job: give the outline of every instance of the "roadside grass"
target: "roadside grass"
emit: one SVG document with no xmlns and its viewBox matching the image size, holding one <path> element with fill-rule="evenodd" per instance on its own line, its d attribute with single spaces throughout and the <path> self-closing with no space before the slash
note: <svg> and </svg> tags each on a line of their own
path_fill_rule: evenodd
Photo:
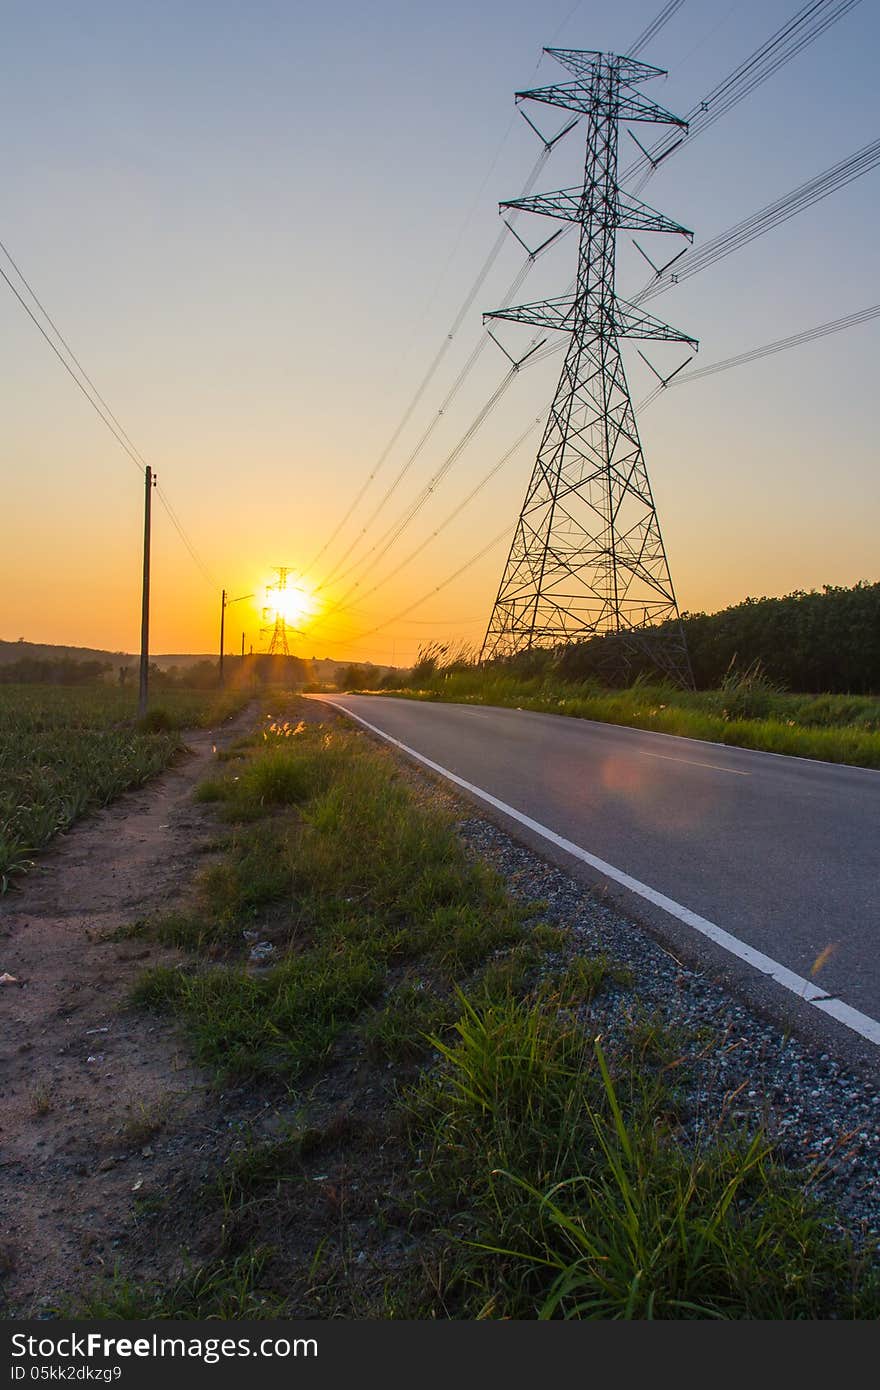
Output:
<svg viewBox="0 0 880 1390">
<path fill-rule="evenodd" d="M 450 996 L 438 993 L 425 979 L 407 979 L 396 986 L 385 1001 L 363 1017 L 358 1029 L 371 1059 L 390 1061 L 416 1061 L 428 1055 L 435 1048 L 434 1036 L 444 1034 L 453 1024 L 457 1016 L 457 1010 Z"/>
<path fill-rule="evenodd" d="M 409 1095 L 412 1123 L 421 1140 L 432 1137 L 418 1187 L 429 1212 L 441 1203 L 462 1253 L 456 1275 L 460 1311 L 464 1316 L 502 1318 L 760 1318 L 875 1317 L 880 1308 L 877 1276 L 847 1241 L 829 1237 L 827 1215 L 774 1160 L 770 1146 L 760 1133 L 750 1136 L 720 1129 L 695 1150 L 677 1143 L 663 1072 L 644 1068 L 644 1057 L 624 1050 L 612 1059 L 575 1024 L 513 1000 L 479 1010 L 467 1005 L 454 1042 L 435 1041 L 447 1064 L 441 1076 L 426 1075 Z"/>
<path fill-rule="evenodd" d="M 523 936 L 522 912 L 509 900 L 497 875 L 469 860 L 447 817 L 415 803 L 390 758 L 367 754 L 360 736 L 318 729 L 285 748 L 257 749 L 247 769 L 212 782 L 212 796 L 239 820 L 226 855 L 199 876 L 195 909 L 159 920 L 153 929 L 161 942 L 197 950 L 223 944 L 231 950 L 257 921 L 276 948 L 277 964 L 256 972 L 244 964 L 153 968 L 135 990 L 135 1003 L 179 1013 L 186 1022 L 198 1061 L 221 1075 L 275 1077 L 291 1082 L 325 1056 L 339 1034 L 382 992 L 389 969 L 419 957 L 448 979 Z M 394 1014 L 407 1012 L 403 994 L 384 1009 L 389 1037 Z M 286 814 L 266 820 L 267 787 Z M 295 800 L 300 814 L 287 813 Z"/>
<path fill-rule="evenodd" d="M 343 951 L 322 946 L 288 958 L 260 978 L 244 968 L 219 967 L 191 972 L 169 967 L 157 967 L 145 977 L 133 994 L 133 1002 L 154 1008 L 168 1008 L 184 1016 L 197 1061 L 222 1077 L 239 1079 L 265 1077 L 292 1081 L 325 1057 L 344 1024 L 357 1017 L 366 1003 L 380 992 L 382 981 L 381 964 L 362 947 Z"/>
<path fill-rule="evenodd" d="M 202 875 L 194 908 L 152 926 L 153 933 L 187 953 L 178 965 L 154 967 L 141 978 L 134 1000 L 180 1019 L 196 1056 L 221 1086 L 237 1085 L 252 1098 L 251 1118 L 213 1177 L 185 1199 L 188 1233 L 215 1254 L 168 1284 L 133 1284 L 120 1275 L 76 1316 L 318 1316 L 432 1318 L 866 1318 L 880 1315 L 876 1250 L 859 1250 L 835 1228 L 834 1215 L 805 1196 L 805 1177 L 785 1170 L 756 1122 L 748 1130 L 720 1112 L 694 1141 L 681 1108 L 696 1043 L 641 1007 L 633 973 L 607 956 L 578 953 L 566 931 L 511 901 L 499 876 L 467 854 L 451 820 L 383 748 L 336 722 L 302 728 L 284 744 L 256 739 L 214 784 L 213 800 L 233 822 L 225 857 Z M 245 957 L 255 928 L 275 945 L 271 966 L 255 966 Z"/>
<path fill-rule="evenodd" d="M 277 1293 L 273 1295 L 261 1288 L 265 1267 L 272 1252 L 265 1249 L 249 1251 L 230 1260 L 224 1259 L 191 1266 L 171 1282 L 160 1280 L 139 1282 L 127 1279 L 118 1272 L 103 1281 L 81 1302 L 63 1303 L 58 1311 L 61 1316 L 82 1319 L 135 1320 L 191 1320 L 270 1319 L 280 1316 L 283 1300 Z"/>
<path fill-rule="evenodd" d="M 638 682 L 626 690 L 607 690 L 591 682 L 570 682 L 553 675 L 526 677 L 503 673 L 492 669 L 435 673 L 421 689 L 372 692 L 412 699 L 489 705 L 565 715 L 770 752 L 880 769 L 880 698 L 838 695 L 796 695 L 765 687 L 759 679 L 728 683 L 727 690 L 687 692 L 671 686 Z"/>
</svg>

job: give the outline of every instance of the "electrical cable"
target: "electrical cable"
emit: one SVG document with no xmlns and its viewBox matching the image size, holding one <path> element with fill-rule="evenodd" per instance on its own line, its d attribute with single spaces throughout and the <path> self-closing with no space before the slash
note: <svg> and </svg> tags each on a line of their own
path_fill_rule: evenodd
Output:
<svg viewBox="0 0 880 1390">
<path fill-rule="evenodd" d="M 687 139 L 692 138 L 712 124 L 856 5 L 861 0 L 818 0 L 804 6 L 695 108 L 692 116 L 705 115 L 705 120 L 695 120 Z M 660 285 L 653 282 L 635 299 L 646 298 L 705 268 L 822 199 L 875 166 L 874 146 L 866 146 L 863 150 L 740 223 L 701 248 L 699 255 L 688 253 L 690 268 L 669 277 L 667 283 Z M 779 344 L 755 351 L 756 356 L 784 349 L 810 337 L 792 334 L 797 341 L 780 340 Z M 563 343 L 534 354 L 530 361 L 535 362 L 561 350 Z M 740 359 L 727 361 L 726 366 L 741 365 L 741 360 L 752 360 L 751 354 L 742 354 Z M 641 164 L 651 164 L 645 159 L 626 172 L 628 176 Z M 813 26 L 802 33 L 801 26 L 812 20 Z M 838 331 L 850 322 L 834 329 L 827 327 L 825 332 Z M 718 363 L 711 370 L 727 369 Z M 710 375 L 710 369 L 703 369 L 702 374 Z M 714 110 L 709 109 L 714 101 L 718 103 Z"/>
<path fill-rule="evenodd" d="M 139 473 L 143 473 L 144 466 L 134 450 L 126 442 L 124 437 L 113 424 L 109 414 L 105 413 L 76 374 L 43 327 L 23 297 L 0 266 L 0 275 L 30 318 L 66 371 L 135 466 Z"/>
<path fill-rule="evenodd" d="M 36 327 L 72 380 L 140 473 L 143 474 L 148 465 L 142 453 L 133 442 L 63 335 L 6 246 L 0 241 L 0 249 L 67 354 L 69 362 L 65 357 L 7 274 L 0 265 L 0 275 Z M 157 485 L 157 495 L 194 562 L 213 588 L 221 587 L 199 555 L 172 507 L 163 488 Z"/>
<path fill-rule="evenodd" d="M 450 405 L 465 382 L 476 362 L 491 340 L 488 332 L 484 330 L 468 358 L 420 437 L 389 486 L 364 523 L 349 549 L 316 587 L 316 593 L 338 578 L 344 578 L 375 552 L 376 544 L 360 558 L 352 560 L 352 552 L 357 549 L 413 465 L 434 432 L 445 416 Z M 507 291 L 504 300 L 504 307 L 509 306 L 521 287 L 530 267 L 528 261 L 519 271 Z M 493 400 L 493 407 L 497 400 L 497 395 Z"/>
<path fill-rule="evenodd" d="M 648 44 L 681 7 L 685 0 L 669 0 L 652 22 L 645 28 L 626 52 L 626 56 L 635 58 Z"/>
<path fill-rule="evenodd" d="M 398 518 L 362 557 L 347 568 L 338 578 L 343 579 L 354 570 L 363 568 L 367 563 L 374 564 L 379 562 L 398 539 L 433 494 L 437 486 L 443 479 L 505 393 L 518 371 L 518 367 L 511 367 L 502 379 L 495 391 L 481 407 L 467 429 L 447 456 L 442 465 Z M 341 607 L 358 587 L 358 580 L 342 596 L 338 602 Z"/>
<path fill-rule="evenodd" d="M 633 300 L 637 303 L 664 292 L 680 281 L 700 272 L 864 174 L 880 164 L 880 141 L 876 141 L 823 172 L 714 238 L 694 253 L 686 253 L 684 270 L 680 270 L 681 260 L 676 265 L 676 274 L 667 273 L 655 278 Z M 367 563 L 380 561 L 421 509 L 467 443 L 510 384 L 516 369 L 511 369 L 432 480 L 392 527 L 387 530 L 366 553 L 347 567 L 340 577 L 344 578 Z M 567 345 L 567 338 L 532 354 L 529 363 L 537 363 L 561 351 Z M 332 611 L 342 608 L 360 585 L 357 580 L 340 598 Z"/>
<path fill-rule="evenodd" d="M 637 175 L 643 175 L 636 191 L 644 187 L 659 162 L 692 141 L 859 4 L 862 0 L 809 0 L 778 29 L 688 111 L 684 116 L 689 128 L 685 135 L 679 131 L 665 134 L 645 154 L 638 157 L 622 172 L 621 183 L 627 182 Z"/>
<path fill-rule="evenodd" d="M 515 517 L 478 552 L 437 585 L 407 607 L 388 619 L 383 621 L 367 631 L 345 638 L 347 642 L 359 641 L 370 636 L 397 621 L 404 619 L 413 611 L 445 588 L 469 569 L 487 554 L 504 539 L 509 537 L 516 520 Z"/>
<path fill-rule="evenodd" d="M 507 239 L 507 227 L 498 236 L 459 309 L 451 326 L 382 452 L 352 501 L 330 535 L 303 570 L 304 574 L 311 573 L 345 527 L 396 444 L 434 377 Z M 633 55 L 655 36 L 686 0 L 668 0 L 656 17 L 637 38 L 629 51 Z M 426 441 L 427 435 L 419 443 L 416 450 L 399 473 L 361 532 L 362 537 L 392 495 Z M 528 177 L 521 197 L 528 196 L 551 151 L 546 146 L 539 156 Z M 482 346 L 471 355 L 463 372 L 456 378 L 455 391 L 463 383 L 489 338 L 487 333 L 481 340 Z M 536 257 L 530 254 L 508 293 L 510 297 L 521 286 Z M 451 401 L 449 397 L 434 418 L 428 436 Z M 323 588 L 337 575 L 338 565 L 327 574 L 319 587 Z M 560 29 L 566 25 L 580 6 L 579 0 L 565 18 Z M 512 219 L 517 213 L 514 209 L 510 214 Z M 497 153 L 489 172 L 497 160 Z"/>
<path fill-rule="evenodd" d="M 543 421 L 544 414 L 534 418 L 502 456 L 432 532 L 368 590 L 357 595 L 359 602 L 368 599 L 414 560 L 420 556 L 430 543 L 446 529 L 504 467 L 525 441 Z M 359 588 L 360 580 L 326 613 L 327 618 L 343 608 L 350 610 L 352 606 L 344 600 Z"/>
<path fill-rule="evenodd" d="M 676 262 L 674 270 L 670 268 L 653 277 L 632 300 L 637 304 L 650 299 L 696 274 L 746 245 L 874 169 L 880 162 L 880 139 L 872 142 L 810 179 L 693 250 L 688 249 Z"/>
<path fill-rule="evenodd" d="M 640 412 L 653 403 L 667 388 L 698 380 L 792 349 L 801 345 L 845 330 L 880 317 L 880 303 L 774 341 L 754 347 L 736 355 L 677 375 L 668 382 L 666 387 L 658 385 L 635 408 Z"/>
<path fill-rule="evenodd" d="M 679 385 L 723 372 L 851 328 L 880 317 L 880 304 L 876 304 L 772 342 L 754 347 L 736 355 L 679 375 L 669 382 L 669 387 Z M 510 457 L 534 427 L 534 421 L 502 459 L 463 502 L 447 517 L 437 530 L 441 530 L 454 519 Z M 359 597 L 365 600 L 421 552 L 421 546 L 371 589 Z M 655 401 L 666 389 L 658 385 L 635 407 L 639 414 Z M 481 552 L 469 564 L 476 562 L 486 552 Z M 399 614 L 389 621 L 399 621 L 403 615 Z M 544 417 L 543 412 L 537 419 L 538 424 Z M 374 628 L 364 637 L 379 629 Z M 426 597 L 431 597 L 435 591 L 431 591 Z"/>
<path fill-rule="evenodd" d="M 508 238 L 506 226 L 498 235 L 475 279 L 471 285 L 425 374 L 410 399 L 393 432 L 351 503 L 327 539 L 305 567 L 302 573 L 310 573 L 343 530 L 376 477 L 380 472 L 434 378 L 443 360 Z M 524 196 L 528 195 L 549 156 L 549 151 L 545 149 L 539 156 L 526 181 Z M 455 391 L 460 387 L 488 340 L 488 335 L 483 336 L 479 350 L 472 353 L 464 370 L 456 380 Z M 511 286 L 508 293 L 515 293 L 530 270 L 535 257 L 528 257 Z M 386 494 L 377 510 L 377 514 L 398 485 L 399 477 Z M 438 413 L 449 403 L 450 397 Z"/>
<path fill-rule="evenodd" d="M 880 303 L 774 341 L 675 377 L 668 386 L 675 386 L 723 372 L 773 354 L 779 353 L 880 317 Z M 401 613 L 390 619 L 388 623 L 401 620 L 417 606 L 432 596 L 477 561 L 510 530 L 509 526 L 486 547 L 440 585 Z M 640 413 L 663 393 L 664 388 L 657 386 L 636 408 Z M 368 637 L 388 624 L 382 624 L 359 636 Z"/>
</svg>

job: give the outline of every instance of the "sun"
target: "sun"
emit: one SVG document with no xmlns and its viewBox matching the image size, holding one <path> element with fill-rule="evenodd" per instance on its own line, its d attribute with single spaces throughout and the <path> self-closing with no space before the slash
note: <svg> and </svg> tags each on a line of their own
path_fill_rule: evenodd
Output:
<svg viewBox="0 0 880 1390">
<path fill-rule="evenodd" d="M 281 589 L 274 587 L 266 587 L 266 608 L 277 618 L 281 618 L 292 627 L 300 627 L 316 614 L 318 604 L 315 596 L 300 585 L 291 585 Z"/>
</svg>

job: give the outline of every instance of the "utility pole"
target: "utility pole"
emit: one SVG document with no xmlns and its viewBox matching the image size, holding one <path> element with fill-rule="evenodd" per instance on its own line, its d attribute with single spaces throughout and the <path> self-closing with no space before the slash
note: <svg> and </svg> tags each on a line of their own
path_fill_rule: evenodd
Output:
<svg viewBox="0 0 880 1390">
<path fill-rule="evenodd" d="M 647 663 L 676 683 L 692 687 L 693 678 L 618 341 L 623 338 L 686 343 L 696 350 L 697 342 L 617 296 L 615 285 L 616 231 L 665 232 L 692 238 L 692 232 L 621 190 L 617 175 L 619 123 L 648 121 L 688 128 L 685 122 L 643 96 L 635 86 L 663 71 L 621 55 L 547 48 L 576 80 L 518 93 L 517 101 L 528 99 L 567 109 L 586 119 L 586 158 L 582 185 L 502 203 L 501 207 L 527 211 L 580 224 L 580 245 L 575 294 L 495 311 L 483 316 L 567 331 L 572 335 L 482 648 L 481 660 L 509 657 L 537 646 L 549 648 L 600 637 L 600 671 L 614 680 L 626 680 Z"/>
<path fill-rule="evenodd" d="M 224 587 L 221 596 L 220 644 L 219 655 L 219 683 L 222 689 L 224 683 L 224 646 L 225 624 L 226 592 Z"/>
<path fill-rule="evenodd" d="M 143 548 L 142 614 L 141 633 L 141 646 L 138 713 L 141 719 L 146 715 L 148 695 L 149 665 L 149 623 L 150 589 L 151 517 L 152 488 L 156 485 L 156 478 L 150 466 L 146 466 L 144 475 L 145 481 L 144 537 Z"/>
<path fill-rule="evenodd" d="M 232 604 L 254 597 L 254 592 L 231 599 L 227 598 L 227 591 L 223 588 L 221 596 L 220 643 L 219 664 L 219 683 L 222 688 L 224 684 L 224 656 L 225 634 L 225 609 Z M 243 655 L 244 634 L 242 634 L 242 653 Z"/>
</svg>

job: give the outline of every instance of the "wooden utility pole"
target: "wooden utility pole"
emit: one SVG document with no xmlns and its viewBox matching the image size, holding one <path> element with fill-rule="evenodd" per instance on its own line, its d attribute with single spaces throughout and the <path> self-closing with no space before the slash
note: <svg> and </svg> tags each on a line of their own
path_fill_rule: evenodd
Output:
<svg viewBox="0 0 880 1390">
<path fill-rule="evenodd" d="M 244 601 L 254 597 L 253 592 L 233 599 L 227 598 L 227 591 L 223 588 L 221 602 L 220 644 L 219 677 L 221 688 L 224 684 L 224 654 L 225 632 L 225 609 L 232 604 Z M 242 634 L 242 657 L 244 654 L 244 634 Z"/>
<path fill-rule="evenodd" d="M 141 719 L 146 715 L 148 695 L 149 661 L 149 622 L 150 588 L 151 516 L 151 505 L 152 489 L 156 484 L 156 477 L 148 465 L 145 469 L 145 495 L 143 563 L 142 612 L 139 695 L 138 713 Z"/>
<path fill-rule="evenodd" d="M 220 645 L 219 658 L 219 683 L 222 688 L 224 684 L 224 648 L 225 626 L 226 591 L 224 587 L 221 597 Z"/>
</svg>

